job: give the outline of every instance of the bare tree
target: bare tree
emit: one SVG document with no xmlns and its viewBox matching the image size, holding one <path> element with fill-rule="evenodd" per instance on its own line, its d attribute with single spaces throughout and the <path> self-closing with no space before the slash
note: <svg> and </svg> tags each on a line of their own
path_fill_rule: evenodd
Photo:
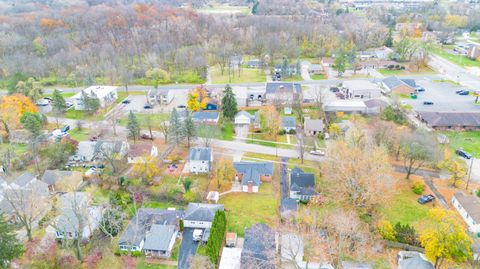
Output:
<svg viewBox="0 0 480 269">
<path fill-rule="evenodd" d="M 106 142 L 100 145 L 97 150 L 97 158 L 107 161 L 110 166 L 112 170 L 112 173 L 114 174 L 118 171 L 117 162 L 118 158 L 119 160 L 119 153 L 115 148 L 115 144 L 114 146 L 115 141 L 111 141 L 113 142 Z"/>
<path fill-rule="evenodd" d="M 409 179 L 410 175 L 415 172 L 421 167 L 426 164 L 433 162 L 440 156 L 437 144 L 435 139 L 431 135 L 420 131 L 416 131 L 412 133 L 407 135 L 402 138 L 401 143 L 400 155 L 401 155 L 406 173 L 406 179 Z"/>
<path fill-rule="evenodd" d="M 318 110 L 319 116 L 319 118 L 323 118 L 328 127 L 328 120 L 325 113 L 324 109 L 324 105 L 326 101 L 326 90 L 327 89 L 316 86 L 315 87 L 313 90 L 313 95 L 315 106 Z"/>
<path fill-rule="evenodd" d="M 165 144 L 168 144 L 169 142 L 168 138 L 170 130 L 169 128 L 169 124 L 168 120 L 162 120 L 159 125 L 160 130 L 164 137 Z"/>
<path fill-rule="evenodd" d="M 304 158 L 306 153 L 310 147 L 307 144 L 305 140 L 305 136 L 302 130 L 298 130 L 297 135 L 297 146 L 296 146 L 298 154 L 302 164 L 304 163 Z"/>
<path fill-rule="evenodd" d="M 212 125 L 207 125 L 203 124 L 198 126 L 198 132 L 197 130 L 198 136 L 201 140 L 203 145 L 206 147 L 210 147 L 212 140 L 216 138 L 219 134 L 219 131 L 217 127 Z"/>
<path fill-rule="evenodd" d="M 111 241 L 112 241 L 115 236 L 120 232 L 123 227 L 123 222 L 125 218 L 124 213 L 116 207 L 109 205 L 108 206 L 104 211 L 102 218 L 99 225 L 100 230 L 106 235 L 109 236 Z"/>
</svg>

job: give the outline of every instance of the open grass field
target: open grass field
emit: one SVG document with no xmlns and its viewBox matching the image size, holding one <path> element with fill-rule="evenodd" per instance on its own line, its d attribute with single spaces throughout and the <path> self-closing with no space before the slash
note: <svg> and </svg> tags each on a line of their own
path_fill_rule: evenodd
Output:
<svg viewBox="0 0 480 269">
<path fill-rule="evenodd" d="M 224 204 L 227 214 L 227 231 L 231 231 L 235 232 L 240 236 L 244 236 L 244 230 L 252 225 L 260 222 L 272 225 L 275 223 L 278 218 L 277 214 L 278 206 L 278 198 L 271 183 L 263 183 L 259 188 L 259 193 L 231 193 L 221 197 L 219 201 L 220 204 Z"/>
<path fill-rule="evenodd" d="M 434 48 L 436 49 L 432 49 L 432 52 L 437 55 L 462 67 L 480 67 L 480 61 L 473 60 L 463 55 L 458 55 L 452 54 L 440 48 Z"/>
<path fill-rule="evenodd" d="M 313 74 L 315 75 L 311 75 L 310 78 L 314 80 L 322 80 L 327 79 L 327 76 L 324 74 Z"/>
<path fill-rule="evenodd" d="M 231 74 L 229 78 L 228 69 L 229 68 L 225 68 L 223 75 L 219 66 L 215 66 L 210 68 L 210 72 L 212 83 L 223 84 L 234 83 L 257 82 L 266 82 L 266 76 L 263 70 L 259 69 L 252 69 L 242 68 L 239 76 L 237 68 L 235 68 L 233 74 Z"/>
<path fill-rule="evenodd" d="M 141 128 L 148 128 L 147 121 L 147 119 L 150 115 L 151 119 L 152 129 L 158 129 L 158 127 L 161 121 L 168 120 L 170 116 L 169 114 L 163 113 L 147 114 L 143 114 L 137 113 L 139 114 L 135 114 L 139 123 Z M 128 122 L 128 116 L 125 116 L 119 120 L 119 125 L 126 126 Z"/>
<path fill-rule="evenodd" d="M 451 131 L 446 131 L 441 133 L 445 134 L 448 137 L 450 142 L 449 145 L 452 150 L 453 151 L 459 148 L 462 148 L 469 153 L 478 158 L 480 158 L 480 132 L 470 131 L 461 132 Z"/>
<path fill-rule="evenodd" d="M 392 76 L 399 75 L 403 75 L 407 72 L 404 70 L 395 70 L 381 69 L 376 70 L 381 74 L 385 76 Z"/>
</svg>

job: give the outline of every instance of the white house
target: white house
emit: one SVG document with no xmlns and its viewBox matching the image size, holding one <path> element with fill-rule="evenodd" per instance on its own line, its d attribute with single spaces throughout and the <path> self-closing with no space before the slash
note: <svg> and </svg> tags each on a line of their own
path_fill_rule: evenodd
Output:
<svg viewBox="0 0 480 269">
<path fill-rule="evenodd" d="M 188 158 L 189 164 L 189 169 L 191 173 L 206 173 L 210 172 L 212 166 L 213 160 L 213 151 L 211 148 L 199 147 L 194 147 L 189 150 L 189 154 Z"/>
<path fill-rule="evenodd" d="M 193 203 L 189 203 L 183 219 L 184 227 L 188 228 L 203 229 L 207 229 L 211 228 L 212 223 L 214 219 L 215 213 L 219 210 L 224 211 L 224 204 L 215 204 Z"/>
<path fill-rule="evenodd" d="M 232 90 L 235 96 L 235 98 L 238 107 L 243 107 L 247 106 L 247 102 L 248 96 L 247 89 L 244 87 L 233 87 Z"/>
<path fill-rule="evenodd" d="M 242 110 L 243 111 L 238 112 L 235 116 L 235 117 L 234 121 L 236 125 L 249 125 L 252 121 L 254 116 L 247 112 Z"/>
<path fill-rule="evenodd" d="M 480 234 L 480 200 L 476 196 L 472 195 L 467 195 L 462 192 L 456 192 L 452 198 L 452 203 L 455 208 L 462 217 L 466 223 L 470 232 L 477 234 Z"/>
<path fill-rule="evenodd" d="M 131 145 L 130 146 L 128 153 L 128 163 L 143 163 L 147 161 L 146 157 L 150 156 L 154 158 L 158 156 L 158 148 L 154 145 L 150 143 L 139 143 Z"/>
<path fill-rule="evenodd" d="M 115 102 L 118 98 L 117 91 L 118 87 L 114 86 L 91 86 L 74 95 L 72 98 L 75 110 L 84 110 L 83 97 L 83 92 L 89 96 L 95 95 L 99 99 L 100 103 L 100 107 L 105 107 Z"/>
<path fill-rule="evenodd" d="M 150 89 L 147 94 L 148 98 L 148 102 L 151 104 L 155 104 L 157 103 L 161 105 L 166 105 L 170 104 L 173 100 L 175 95 L 173 90 L 167 89 Z"/>
</svg>

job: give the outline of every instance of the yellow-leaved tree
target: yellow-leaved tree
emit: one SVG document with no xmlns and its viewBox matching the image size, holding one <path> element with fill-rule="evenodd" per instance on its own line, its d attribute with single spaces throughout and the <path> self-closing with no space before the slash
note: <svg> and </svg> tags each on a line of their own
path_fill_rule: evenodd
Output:
<svg viewBox="0 0 480 269">
<path fill-rule="evenodd" d="M 133 165 L 133 170 L 135 175 L 139 177 L 145 182 L 151 182 L 154 178 L 155 176 L 159 175 L 159 170 L 156 163 L 155 158 L 149 155 L 144 157 L 143 157 L 141 161 L 137 162 Z"/>
<path fill-rule="evenodd" d="M 225 182 L 228 183 L 232 181 L 236 173 L 236 171 L 231 161 L 224 159 L 222 159 L 215 163 L 214 176 L 216 180 L 217 184 L 217 188 L 220 189 L 220 188 Z"/>
<path fill-rule="evenodd" d="M 425 254 L 430 261 L 434 262 L 435 268 L 440 268 L 444 260 L 456 262 L 464 262 L 472 256 L 472 252 L 471 248 L 472 244 L 472 240 L 465 231 L 464 227 L 458 222 L 454 212 L 445 210 L 441 208 L 434 208 L 429 211 L 429 217 L 435 221 L 433 225 L 420 232 L 420 239 L 421 244 L 425 249 Z"/>
<path fill-rule="evenodd" d="M 189 93 L 187 103 L 187 107 L 188 107 L 190 111 L 198 111 L 206 108 L 207 105 L 209 101 L 207 89 L 201 86 L 195 88 Z"/>
<path fill-rule="evenodd" d="M 11 129 L 15 129 L 21 127 L 20 120 L 24 113 L 29 112 L 34 113 L 39 112 L 37 108 L 29 98 L 21 94 L 12 94 L 14 95 L 4 96 L 0 98 L 0 117 L 1 127 L 2 131 L 6 132 L 8 137 Z"/>
<path fill-rule="evenodd" d="M 449 150 L 445 150 L 444 153 L 444 158 L 440 163 L 439 161 L 438 167 L 441 168 L 448 170 L 448 171 L 450 175 L 450 182 L 453 188 L 459 187 L 458 185 L 463 182 L 467 174 L 467 169 L 465 163 L 452 155 L 452 154 Z"/>
</svg>

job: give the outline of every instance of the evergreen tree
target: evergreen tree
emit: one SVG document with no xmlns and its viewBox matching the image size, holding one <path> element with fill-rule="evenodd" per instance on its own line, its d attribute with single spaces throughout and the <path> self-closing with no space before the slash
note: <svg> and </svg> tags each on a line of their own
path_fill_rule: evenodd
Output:
<svg viewBox="0 0 480 269">
<path fill-rule="evenodd" d="M 282 65 L 281 69 L 281 73 L 283 77 L 284 76 L 290 75 L 288 71 L 289 65 L 288 59 L 285 57 L 284 56 Z"/>
<path fill-rule="evenodd" d="M 393 47 L 393 32 L 391 27 L 389 30 L 389 32 L 384 44 L 385 46 L 390 48 Z"/>
<path fill-rule="evenodd" d="M 22 126 L 26 129 L 31 133 L 33 138 L 37 137 L 41 132 L 44 123 L 43 119 L 41 115 L 37 113 L 25 112 L 27 113 L 24 113 L 20 120 Z"/>
<path fill-rule="evenodd" d="M 66 102 L 64 98 L 61 94 L 57 89 L 55 89 L 52 96 L 52 108 L 54 113 L 58 115 L 64 113 L 67 109 L 67 107 Z"/>
<path fill-rule="evenodd" d="M 197 137 L 196 127 L 191 115 L 191 113 L 187 112 L 186 119 L 185 117 L 183 129 L 185 137 L 187 140 L 187 147 L 190 148 L 191 142 L 191 141 Z"/>
<path fill-rule="evenodd" d="M 134 140 L 134 142 L 139 138 L 140 134 L 140 128 L 138 120 L 135 114 L 131 111 L 130 112 L 128 118 L 127 128 L 128 130 L 128 136 Z"/>
<path fill-rule="evenodd" d="M 173 139 L 173 142 L 178 145 L 182 142 L 185 136 L 184 133 L 184 129 L 179 115 L 176 109 L 174 108 L 171 113 L 170 119 L 169 130 L 170 137 Z"/>
<path fill-rule="evenodd" d="M 231 86 L 227 84 L 224 91 L 224 95 L 222 99 L 222 106 L 223 116 L 226 118 L 231 120 L 234 119 L 235 115 L 237 112 L 237 104 L 234 93 L 233 92 Z"/>
<path fill-rule="evenodd" d="M 206 253 L 209 258 L 213 264 L 217 264 L 218 260 L 219 252 L 225 235 L 226 229 L 226 216 L 224 211 L 217 211 L 214 218 L 210 232 L 210 236 L 209 236 L 206 248 Z"/>
<path fill-rule="evenodd" d="M 21 256 L 24 250 L 22 245 L 16 237 L 13 225 L 9 224 L 4 218 L 3 214 L 0 214 L 0 268 L 10 268 L 10 263 L 12 260 Z"/>
<path fill-rule="evenodd" d="M 97 112 L 100 107 L 100 101 L 96 94 L 92 92 L 91 93 L 90 95 L 83 91 L 82 92 L 82 101 L 84 109 L 87 113 L 92 114 L 96 112 Z"/>
</svg>

